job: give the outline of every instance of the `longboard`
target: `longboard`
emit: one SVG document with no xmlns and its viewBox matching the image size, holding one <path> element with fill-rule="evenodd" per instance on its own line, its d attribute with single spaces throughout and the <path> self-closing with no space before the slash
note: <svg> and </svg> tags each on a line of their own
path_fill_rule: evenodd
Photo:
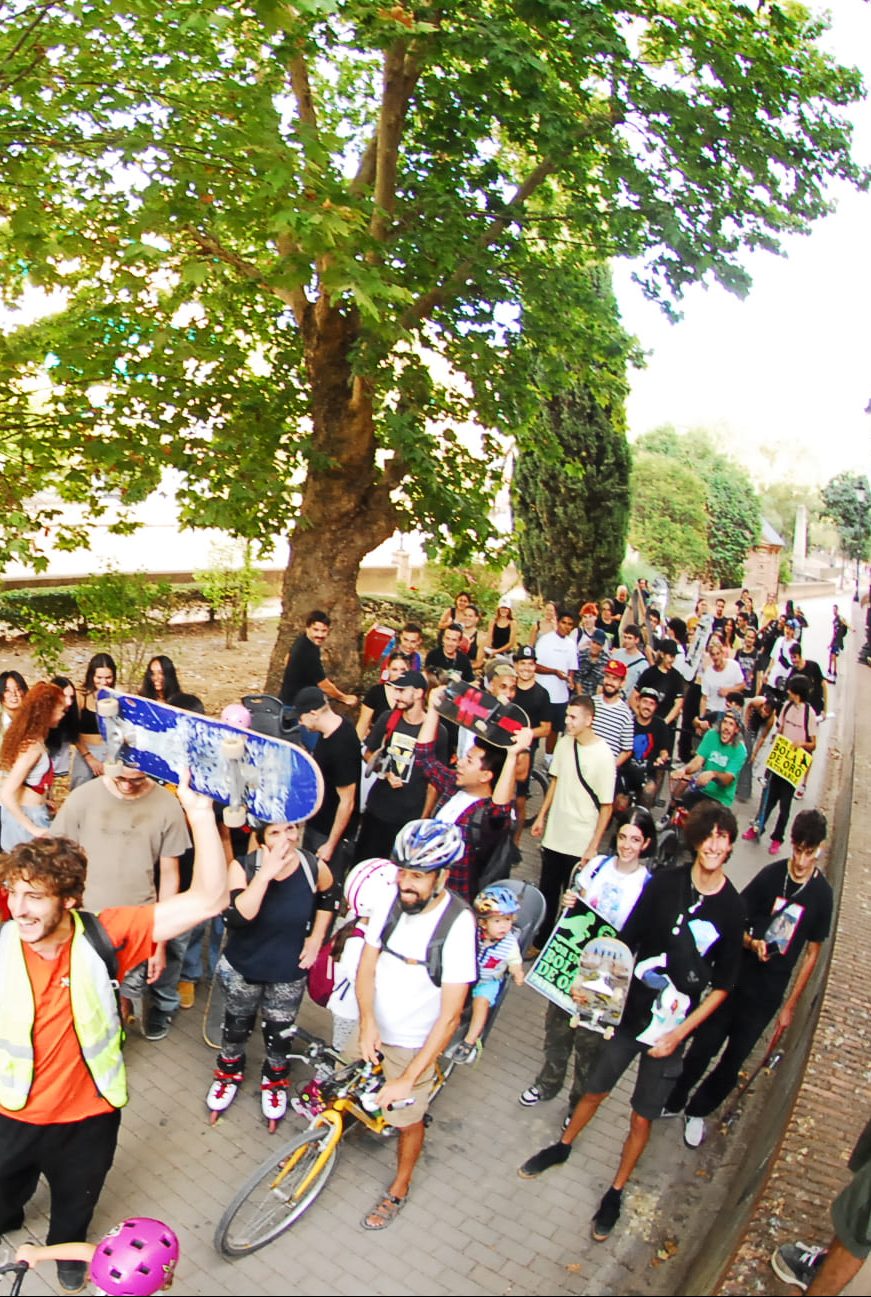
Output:
<svg viewBox="0 0 871 1297">
<path fill-rule="evenodd" d="M 444 719 L 472 731 L 477 737 L 494 746 L 508 747 L 519 730 L 529 726 L 529 720 L 524 710 L 513 703 L 503 704 L 495 696 L 475 685 L 462 681 L 453 681 L 446 686 L 437 710 Z"/>
<path fill-rule="evenodd" d="M 108 775 L 119 774 L 123 765 L 132 766 L 165 783 L 177 784 L 182 769 L 189 768 L 192 789 L 226 805 L 224 820 L 229 827 L 240 827 L 249 813 L 267 824 L 307 820 L 319 808 L 324 793 L 320 769 L 308 752 L 293 744 L 145 698 L 101 688 L 97 697 L 98 724 L 110 751 L 103 768 Z"/>
</svg>

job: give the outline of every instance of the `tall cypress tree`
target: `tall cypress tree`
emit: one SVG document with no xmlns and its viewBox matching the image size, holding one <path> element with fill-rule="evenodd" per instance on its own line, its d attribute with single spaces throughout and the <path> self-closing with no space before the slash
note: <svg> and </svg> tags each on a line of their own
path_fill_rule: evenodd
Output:
<svg viewBox="0 0 871 1297">
<path fill-rule="evenodd" d="M 585 382 L 578 380 L 543 405 L 537 430 L 533 429 L 516 458 L 512 487 L 512 499 L 520 569 L 528 592 L 546 598 L 570 603 L 613 594 L 624 556 L 629 522 L 631 454 L 625 434 L 622 405 L 605 407 L 596 400 Z"/>
</svg>

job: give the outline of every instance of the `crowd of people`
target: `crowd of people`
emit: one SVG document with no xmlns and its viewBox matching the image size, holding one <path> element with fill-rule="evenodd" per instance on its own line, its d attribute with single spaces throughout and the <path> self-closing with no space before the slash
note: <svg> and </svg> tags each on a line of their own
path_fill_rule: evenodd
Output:
<svg viewBox="0 0 871 1297">
<path fill-rule="evenodd" d="M 524 980 L 522 956 L 544 947 L 561 913 L 581 899 L 610 924 L 637 959 L 622 1020 L 611 1040 L 586 1029 L 553 1003 L 544 1006 L 544 1062 L 518 1101 L 526 1107 L 558 1097 L 574 1060 L 561 1138 L 524 1162 L 519 1175 L 529 1179 L 568 1159 L 572 1145 L 631 1062 L 640 1061 L 621 1161 L 592 1222 L 593 1240 L 607 1239 L 621 1213 L 623 1191 L 658 1117 L 680 1115 L 690 1148 L 704 1139 L 704 1121 L 736 1086 L 740 1067 L 773 1018 L 787 1028 L 830 930 L 832 893 L 819 866 L 828 828 L 820 811 L 803 809 L 789 825 L 794 797 L 800 800 L 846 632 L 836 607 L 826 673 L 802 652 L 802 609 L 768 599 L 758 614 L 746 589 L 730 611 L 722 598 L 698 600 L 692 616 L 663 618 L 641 582 L 575 608 L 548 603 L 530 633 L 523 633 L 510 600 L 502 600 L 485 631 L 471 592 L 458 591 L 429 647 L 416 623 L 398 627 L 363 698 L 341 688 L 323 662 L 331 617 L 316 608 L 289 652 L 280 693 L 323 776 L 324 799 L 308 823 L 225 828 L 214 805 L 182 786 L 164 789 L 132 765 L 109 774 L 94 703 L 99 688 L 116 686 L 116 663 L 104 652 L 92 657 L 79 690 L 66 676 L 28 686 L 17 671 L 0 673 L 3 736 L 0 751 L 0 880 L 12 920 L 0 929 L 0 977 L 22 994 L 0 1000 L 0 1232 L 18 1227 L 41 1170 L 52 1188 L 49 1246 L 83 1241 L 111 1160 L 126 1090 L 119 1042 L 137 1018 L 148 1041 L 161 1040 L 214 970 L 226 997 L 221 1048 L 205 1101 L 213 1116 L 227 1111 L 245 1078 L 246 1047 L 260 1015 L 265 1050 L 260 1084 L 264 1117 L 277 1123 L 288 1109 L 288 1037 L 313 970 L 328 945 L 333 961 L 333 1044 L 344 1056 L 382 1060 L 384 1117 L 398 1129 L 396 1177 L 361 1222 L 370 1231 L 389 1227 L 404 1205 L 423 1144 L 426 1098 L 438 1056 L 449 1046 L 457 1063 L 474 1063 L 502 979 Z M 547 790 L 530 832 L 541 844 L 540 886 L 546 913 L 529 953 L 517 946 L 513 893 L 497 884 L 516 858 L 535 763 L 548 772 Z M 446 685 L 456 680 L 486 691 L 512 710 L 516 729 L 508 746 L 496 747 L 444 719 Z M 759 842 L 775 809 L 768 863 L 739 895 L 724 871 L 736 839 Z M 141 696 L 202 712 L 201 700 L 183 691 L 171 659 L 159 654 L 147 665 Z M 762 754 L 779 738 L 798 761 L 799 776 L 765 770 L 758 803 L 742 834 L 732 807 L 751 801 Z M 685 808 L 686 865 L 656 870 L 656 840 L 677 804 Z M 70 1292 L 83 1280 L 82 1260 L 58 1260 L 59 1282 Z M 65 775 L 71 791 L 54 817 L 51 786 Z M 224 715 L 239 724 L 251 719 L 236 700 Z M 333 705 L 358 711 L 355 725 Z"/>
</svg>

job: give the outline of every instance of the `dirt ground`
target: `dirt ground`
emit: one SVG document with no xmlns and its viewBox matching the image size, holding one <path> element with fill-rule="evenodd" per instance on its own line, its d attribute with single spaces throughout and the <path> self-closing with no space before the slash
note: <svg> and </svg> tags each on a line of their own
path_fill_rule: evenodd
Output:
<svg viewBox="0 0 871 1297">
<path fill-rule="evenodd" d="M 239 700 L 244 694 L 262 691 L 268 663 L 277 630 L 277 618 L 251 621 L 248 642 L 226 649 L 224 642 L 224 632 L 222 626 L 199 623 L 171 627 L 154 647 L 154 652 L 166 653 L 175 663 L 182 691 L 196 694 L 203 700 L 208 714 L 217 715 L 227 703 Z M 86 666 L 91 656 L 104 647 L 93 640 L 72 636 L 66 645 L 61 671 L 77 684 L 82 682 Z M 0 642 L 0 670 L 17 669 L 29 684 L 35 683 L 41 676 L 23 640 Z"/>
</svg>

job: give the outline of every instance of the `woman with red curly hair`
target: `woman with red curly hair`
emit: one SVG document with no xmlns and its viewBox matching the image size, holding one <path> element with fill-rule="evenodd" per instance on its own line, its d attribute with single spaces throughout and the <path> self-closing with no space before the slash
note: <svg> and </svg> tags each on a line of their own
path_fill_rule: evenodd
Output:
<svg viewBox="0 0 871 1297">
<path fill-rule="evenodd" d="M 0 789 L 0 803 L 3 809 L 0 833 L 0 849 L 8 851 L 17 844 L 47 834 L 51 820 L 48 796 L 54 777 L 53 766 L 44 743 L 50 730 L 59 724 L 64 714 L 65 706 L 63 691 L 56 685 L 40 682 L 31 688 L 22 701 L 4 737 L 0 754 L 0 768 L 5 774 Z"/>
</svg>

